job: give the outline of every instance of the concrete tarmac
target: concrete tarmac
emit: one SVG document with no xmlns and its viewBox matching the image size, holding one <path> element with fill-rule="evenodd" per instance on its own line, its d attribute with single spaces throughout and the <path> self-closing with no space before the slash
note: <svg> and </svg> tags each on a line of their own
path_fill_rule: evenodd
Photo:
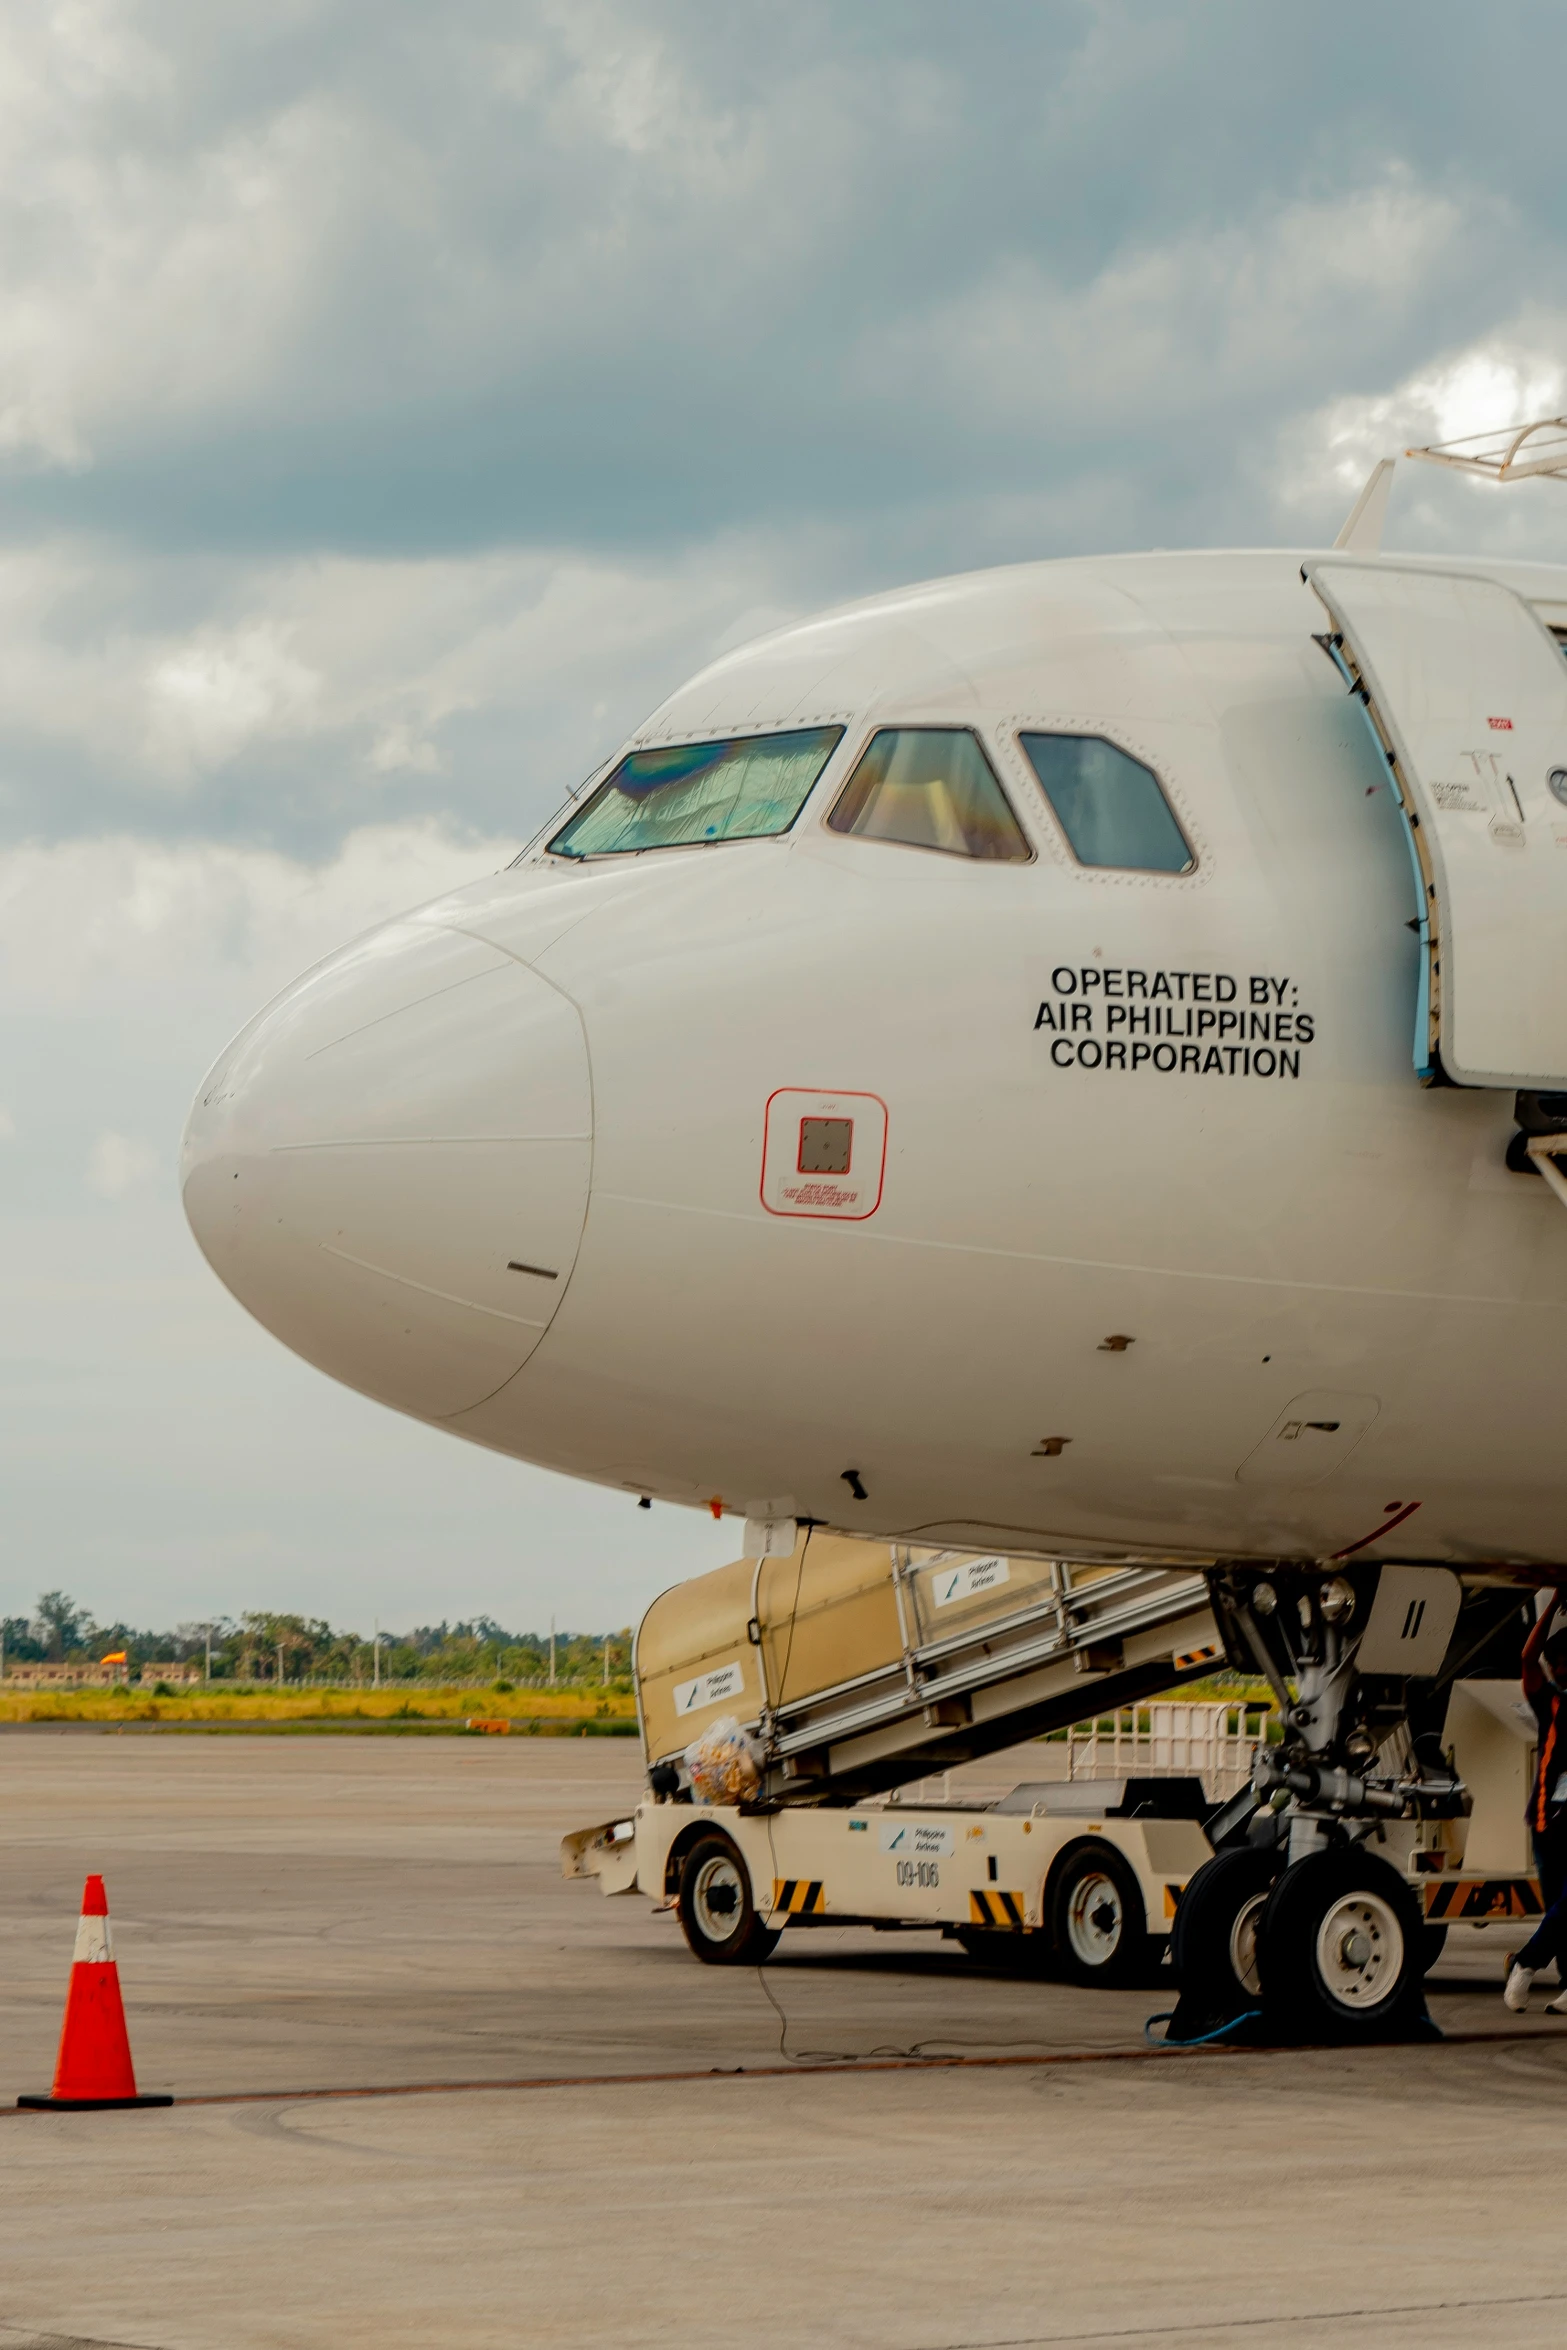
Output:
<svg viewBox="0 0 1567 2350">
<path fill-rule="evenodd" d="M 631 1741 L 28 1733 L 0 1736 L 5 1794 L 0 1914 L 0 2094 L 48 2087 L 82 1875 L 106 1874 L 140 2082 L 197 2102 L 133 2115 L 0 2115 L 4 2264 L 0 2350 L 51 2344 L 201 2350 L 364 2345 L 850 2345 L 859 2350 L 1015 2350 L 1042 2344 L 1259 2345 L 1554 2345 L 1567 2325 L 1555 2184 L 1567 2074 L 1567 2023 L 1505 2017 L 1497 1993 L 1501 1947 L 1475 1935 L 1438 1970 L 1431 2005 L 1446 2030 L 1496 2032 L 1491 2042 L 1368 2052 L 1141 2054 L 1143 2020 L 1168 1998 L 1011 1981 L 929 1937 L 792 1931 L 765 1971 L 698 1968 L 669 1918 L 558 1877 L 557 1837 L 634 1799 L 639 1759 Z M 812 2070 L 813 2061 L 917 2050 L 1009 2061 L 957 2069 Z"/>
</svg>

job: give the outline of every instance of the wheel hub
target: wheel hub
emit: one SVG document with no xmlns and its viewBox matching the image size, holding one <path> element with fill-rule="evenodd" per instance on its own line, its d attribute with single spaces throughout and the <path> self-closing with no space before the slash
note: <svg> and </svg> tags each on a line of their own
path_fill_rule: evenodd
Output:
<svg viewBox="0 0 1567 2350">
<path fill-rule="evenodd" d="M 1335 2001 L 1360 2012 L 1376 2006 L 1396 1991 L 1405 1951 L 1402 1929 L 1392 1907 L 1376 1893 L 1359 1890 L 1334 1902 L 1322 1920 L 1317 1936 L 1316 1955 L 1322 1982 Z"/>
<path fill-rule="evenodd" d="M 1087 1965 L 1102 1966 L 1114 1953 L 1121 1938 L 1123 1915 L 1119 1892 L 1109 1877 L 1095 1873 L 1084 1877 L 1072 1891 L 1067 1920 L 1068 1935 L 1075 1955 Z"/>
<path fill-rule="evenodd" d="M 1258 1934 L 1262 1914 L 1268 1899 L 1267 1889 L 1258 1892 L 1245 1902 L 1235 1916 L 1229 1939 L 1230 1962 L 1237 1979 L 1246 1992 L 1254 1998 L 1260 1996 L 1260 1970 L 1258 1954 Z"/>
<path fill-rule="evenodd" d="M 693 1896 L 693 1907 L 698 1927 L 709 1940 L 724 1942 L 731 1933 L 742 1906 L 742 1886 L 736 1865 L 726 1858 L 716 1857 L 706 1862 L 698 1873 Z"/>
</svg>

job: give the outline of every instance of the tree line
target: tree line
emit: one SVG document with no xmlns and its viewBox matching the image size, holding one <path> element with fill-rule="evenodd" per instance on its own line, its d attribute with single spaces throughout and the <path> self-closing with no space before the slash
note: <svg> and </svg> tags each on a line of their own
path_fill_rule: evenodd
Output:
<svg viewBox="0 0 1567 2350">
<path fill-rule="evenodd" d="M 551 1634 L 509 1631 L 486 1614 L 372 1637 L 297 1614 L 260 1610 L 179 1624 L 165 1632 L 103 1621 L 62 1591 L 41 1593 L 31 1615 L 0 1618 L 6 1665 L 25 1662 L 92 1662 L 123 1651 L 130 1671 L 167 1662 L 206 1661 L 210 1649 L 213 1679 L 272 1683 L 326 1679 L 355 1683 L 390 1680 L 517 1682 L 548 1680 L 551 1664 Z M 564 1630 L 554 1635 L 554 1670 L 557 1683 L 602 1683 L 607 1660 L 609 1686 L 629 1687 L 631 1634 L 627 1627 L 606 1634 Z"/>
</svg>

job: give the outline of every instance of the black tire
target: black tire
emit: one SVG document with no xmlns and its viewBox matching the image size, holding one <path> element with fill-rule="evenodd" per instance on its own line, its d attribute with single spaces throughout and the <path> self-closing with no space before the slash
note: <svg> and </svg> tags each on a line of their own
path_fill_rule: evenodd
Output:
<svg viewBox="0 0 1567 2350">
<path fill-rule="evenodd" d="M 1048 1894 L 1049 1941 L 1055 1966 L 1066 1979 L 1080 1984 L 1122 1987 L 1145 1980 L 1152 1962 L 1142 1894 L 1130 1865 L 1112 1845 L 1081 1844 L 1069 1850 L 1057 1870 Z"/>
<path fill-rule="evenodd" d="M 697 1839 L 682 1862 L 677 1904 L 680 1924 L 689 1948 L 702 1963 L 712 1965 L 760 1965 L 772 1954 L 779 1938 L 779 1931 L 765 1927 L 757 1913 L 748 1872 L 741 1854 L 727 1836 L 716 1832 Z"/>
<path fill-rule="evenodd" d="M 1447 1924 L 1425 1924 L 1423 1931 L 1422 1973 L 1428 1975 L 1443 1953 L 1448 1935 Z"/>
<path fill-rule="evenodd" d="M 1195 2039 L 1261 2006 L 1257 1943 L 1259 1925 L 1278 1872 L 1278 1856 L 1271 1848 L 1239 1847 L 1215 1855 L 1194 1874 L 1180 1898 L 1171 1936 L 1171 1964 L 1180 1991 L 1180 2005 L 1168 2036 L 1173 2039 Z"/>
<path fill-rule="evenodd" d="M 1283 1871 L 1262 1915 L 1259 1944 L 1264 2013 L 1271 2037 L 1298 2042 L 1370 2042 L 1409 2037 L 1430 2029 L 1424 2011 L 1425 1923 L 1407 1882 L 1384 1861 L 1363 1851 L 1330 1848 L 1309 1855 Z"/>
</svg>

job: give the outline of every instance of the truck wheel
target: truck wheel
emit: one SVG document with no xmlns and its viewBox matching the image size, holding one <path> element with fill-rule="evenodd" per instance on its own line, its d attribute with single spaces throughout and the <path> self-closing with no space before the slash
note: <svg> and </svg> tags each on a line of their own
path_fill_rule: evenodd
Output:
<svg viewBox="0 0 1567 2350">
<path fill-rule="evenodd" d="M 1112 1846 L 1084 1845 L 1069 1854 L 1056 1877 L 1050 1896 L 1050 1934 L 1056 1960 L 1065 1978 L 1082 1984 L 1123 1985 L 1137 1981 L 1149 1967 L 1150 1955 L 1143 1899 L 1131 1867 Z"/>
<path fill-rule="evenodd" d="M 1171 1939 L 1171 1961 L 1181 2000 L 1168 2037 L 1177 2040 L 1198 2038 L 1261 2005 L 1257 1934 L 1277 1873 L 1277 1855 L 1273 1850 L 1241 1847 L 1215 1855 L 1191 1877 L 1177 1908 Z"/>
<path fill-rule="evenodd" d="M 1442 1955 L 1447 1941 L 1448 1928 L 1445 1923 L 1434 1925 L 1426 1924 L 1423 1930 L 1422 1957 L 1422 1971 L 1428 1975 Z"/>
<path fill-rule="evenodd" d="M 779 1933 L 764 1926 L 758 1916 L 745 1863 L 728 1837 L 716 1833 L 700 1838 L 688 1852 L 682 1865 L 677 1904 L 680 1923 L 688 1945 L 698 1960 L 711 1965 L 757 1965 L 768 1959 L 777 1944 Z"/>
<path fill-rule="evenodd" d="M 1263 2006 L 1272 2033 L 1294 2041 L 1371 2041 L 1407 2037 L 1424 2025 L 1423 1980 L 1426 1960 L 1425 1925 L 1407 1882 L 1386 1862 L 1363 1851 L 1330 1849 L 1312 1853 L 1284 1870 L 1263 1912 L 1259 1937 Z"/>
</svg>

